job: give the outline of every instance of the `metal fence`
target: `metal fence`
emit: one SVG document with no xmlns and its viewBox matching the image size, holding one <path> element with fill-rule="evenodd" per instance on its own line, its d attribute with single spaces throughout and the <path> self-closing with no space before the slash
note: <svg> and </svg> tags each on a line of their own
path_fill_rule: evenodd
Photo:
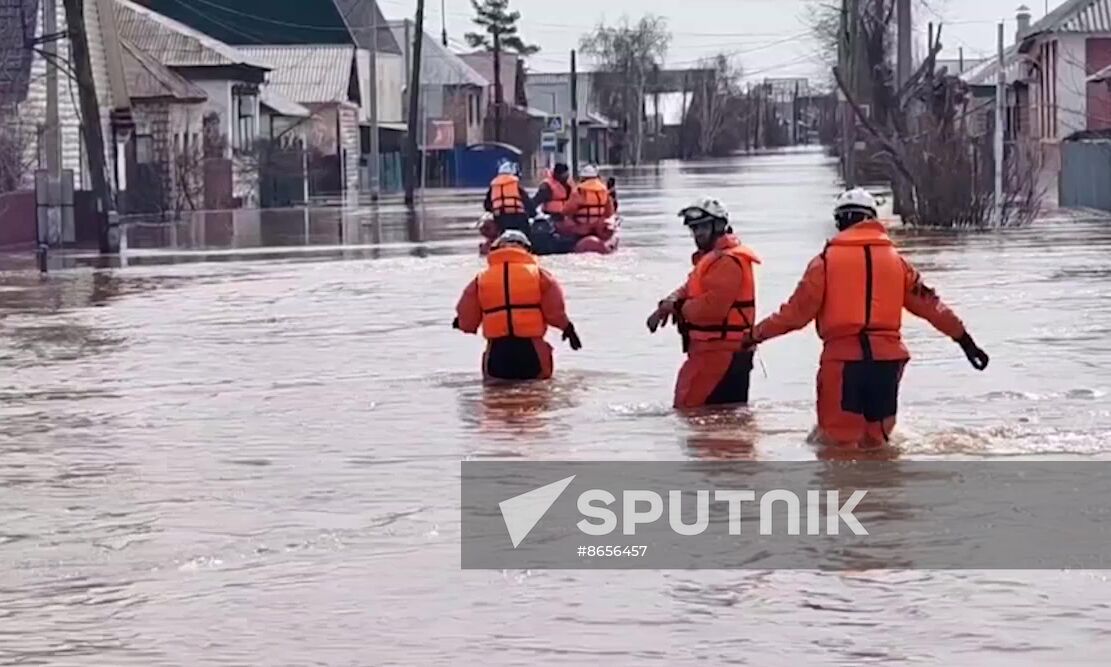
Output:
<svg viewBox="0 0 1111 667">
<path fill-rule="evenodd" d="M 1084 207 L 1111 211 L 1111 141 L 1107 140 L 1098 141 L 1075 141 L 1061 143 L 1061 172 L 1059 185 L 1060 205 L 1064 207 Z"/>
</svg>

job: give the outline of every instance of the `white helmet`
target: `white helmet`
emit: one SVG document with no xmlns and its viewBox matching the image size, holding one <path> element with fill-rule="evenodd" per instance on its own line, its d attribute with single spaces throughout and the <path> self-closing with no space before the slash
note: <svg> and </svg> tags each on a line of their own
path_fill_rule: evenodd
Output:
<svg viewBox="0 0 1111 667">
<path fill-rule="evenodd" d="M 580 173 L 580 177 L 584 179 L 591 178 L 597 178 L 599 175 L 598 168 L 593 165 L 587 165 L 582 168 Z"/>
<path fill-rule="evenodd" d="M 516 163 L 506 160 L 499 164 L 498 171 L 498 175 L 517 175 L 517 167 Z"/>
<path fill-rule="evenodd" d="M 711 219 L 717 219 L 725 222 L 729 222 L 729 211 L 719 199 L 707 195 L 696 199 L 687 206 L 680 210 L 678 215 L 684 219 L 684 223 L 688 226 L 705 222 Z"/>
<path fill-rule="evenodd" d="M 877 215 L 877 203 L 874 197 L 863 188 L 858 187 L 846 191 L 840 194 L 835 201 L 834 210 L 835 216 L 842 212 L 855 211 L 861 211 L 874 217 Z"/>
<path fill-rule="evenodd" d="M 504 247 L 508 245 L 515 245 L 529 249 L 531 248 L 531 243 L 527 235 L 520 231 L 516 230 L 505 230 L 492 244 L 492 249 L 496 249 Z"/>
</svg>

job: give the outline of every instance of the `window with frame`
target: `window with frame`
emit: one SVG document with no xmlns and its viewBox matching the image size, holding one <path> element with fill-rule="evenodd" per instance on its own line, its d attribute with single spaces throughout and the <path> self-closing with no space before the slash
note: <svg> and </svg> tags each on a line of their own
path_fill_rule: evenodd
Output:
<svg viewBox="0 0 1111 667">
<path fill-rule="evenodd" d="M 249 150 L 257 133 L 257 88 L 253 86 L 234 86 L 233 91 L 233 108 L 232 112 L 233 124 L 233 149 L 237 151 Z"/>
</svg>

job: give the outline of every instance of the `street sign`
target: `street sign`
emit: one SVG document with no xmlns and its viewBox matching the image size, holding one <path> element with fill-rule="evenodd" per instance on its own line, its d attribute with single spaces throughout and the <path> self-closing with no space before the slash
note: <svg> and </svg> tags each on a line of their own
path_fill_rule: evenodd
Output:
<svg viewBox="0 0 1111 667">
<path fill-rule="evenodd" d="M 541 134 L 541 149 L 547 151 L 556 151 L 558 147 L 558 137 L 556 133 L 551 131 L 546 131 Z"/>
<path fill-rule="evenodd" d="M 559 115 L 556 115 L 548 117 L 547 122 L 546 131 L 553 133 L 562 133 L 564 130 L 563 116 Z"/>
</svg>

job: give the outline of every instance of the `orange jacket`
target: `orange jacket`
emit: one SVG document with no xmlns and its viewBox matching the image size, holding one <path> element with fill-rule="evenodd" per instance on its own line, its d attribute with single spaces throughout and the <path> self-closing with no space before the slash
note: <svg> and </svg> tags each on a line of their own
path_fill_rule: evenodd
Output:
<svg viewBox="0 0 1111 667">
<path fill-rule="evenodd" d="M 745 309 L 745 313 L 755 313 L 755 288 L 751 267 L 744 268 L 742 262 L 728 260 L 725 255 L 729 251 L 740 251 L 750 255 L 752 261 L 757 261 L 755 253 L 743 246 L 735 235 L 727 234 L 718 239 L 711 253 L 696 253 L 691 257 L 695 268 L 691 273 L 686 284 L 675 291 L 668 299 L 675 301 L 682 300 L 681 316 L 687 323 L 723 323 L 734 313 L 738 313 L 735 307 L 739 294 L 753 294 L 752 310 Z M 692 335 L 689 353 L 705 351 L 732 350 L 740 349 L 738 342 L 730 337 L 726 339 L 699 340 L 700 336 Z M 696 274 L 700 283 L 701 290 L 691 290 Z M 746 285 L 746 273 L 752 283 L 750 287 Z"/>
<path fill-rule="evenodd" d="M 899 255 L 881 223 L 874 221 L 860 223 L 837 235 L 822 254 L 812 260 L 792 296 L 779 310 L 756 325 L 753 334 L 755 340 L 762 342 L 802 328 L 814 320 L 818 320 L 818 332 L 824 343 L 822 361 L 856 361 L 864 358 L 862 331 L 867 328 L 866 339 L 875 360 L 906 360 L 911 357 L 901 337 L 901 319 L 898 315 L 903 308 L 926 320 L 943 334 L 957 341 L 966 332 L 963 323 L 922 280 L 921 276 L 906 259 Z M 869 291 L 867 276 L 872 276 L 870 302 L 865 298 Z M 871 260 L 866 259 L 865 248 L 870 248 Z"/>
<path fill-rule="evenodd" d="M 549 215 L 563 215 L 566 205 L 575 187 L 574 183 L 569 179 L 565 185 L 549 173 L 545 178 L 535 199 L 540 200 L 546 185 L 547 195 L 542 204 L 542 210 Z"/>
<path fill-rule="evenodd" d="M 484 303 L 480 283 L 489 288 L 483 280 L 483 275 L 488 277 L 491 270 L 498 271 L 500 266 L 506 263 L 507 250 L 528 254 L 523 250 L 512 248 L 503 248 L 492 252 L 488 258 L 491 267 L 469 282 L 457 304 L 456 309 L 461 331 L 468 333 L 475 334 L 484 323 L 484 306 L 497 307 L 504 304 Z M 567 315 L 563 291 L 557 280 L 545 269 L 534 264 L 539 281 L 540 310 L 545 326 L 551 326 L 564 331 L 570 323 Z M 491 297 L 484 297 L 489 301 Z"/>
<path fill-rule="evenodd" d="M 527 199 L 521 187 L 519 179 L 515 176 L 504 174 L 500 174 L 492 180 L 487 196 L 489 205 L 487 209 L 492 212 L 495 216 L 521 214 L 526 214 Z"/>
<path fill-rule="evenodd" d="M 609 231 L 605 224 L 606 220 L 615 214 L 614 204 L 604 183 L 599 178 L 588 178 L 575 187 L 563 210 L 565 218 L 556 228 L 561 234 L 580 237 L 594 234 L 608 237 Z"/>
</svg>

